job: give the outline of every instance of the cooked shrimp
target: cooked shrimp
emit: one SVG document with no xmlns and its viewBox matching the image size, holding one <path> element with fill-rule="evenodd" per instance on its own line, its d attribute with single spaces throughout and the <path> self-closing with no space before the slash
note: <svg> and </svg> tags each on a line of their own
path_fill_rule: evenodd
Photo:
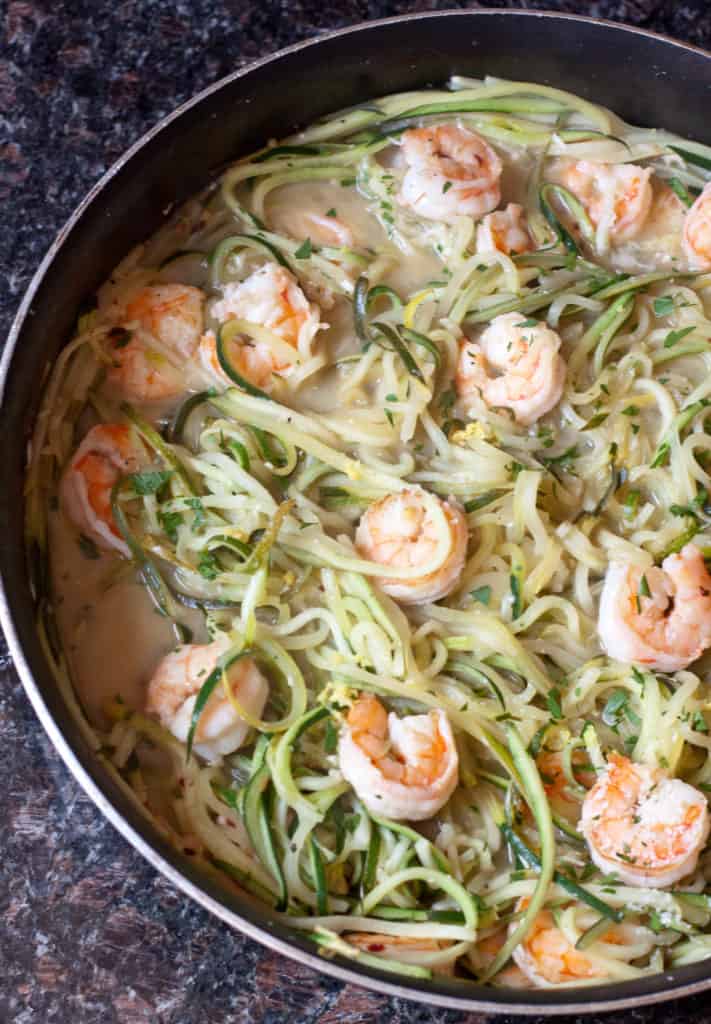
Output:
<svg viewBox="0 0 711 1024">
<path fill-rule="evenodd" d="M 508 313 L 494 317 L 477 342 L 465 338 L 461 344 L 455 380 L 458 395 L 463 399 L 478 392 L 488 406 L 509 408 L 513 411 L 516 421 L 523 425 L 530 425 L 551 410 L 560 400 L 565 383 L 566 365 L 559 353 L 560 337 L 543 323 L 527 326 L 528 320 L 519 313 Z M 499 372 L 498 376 L 490 376 L 490 368 Z"/>
<path fill-rule="evenodd" d="M 587 161 L 565 161 L 561 170 L 561 181 L 583 204 L 594 227 L 605 229 L 612 241 L 623 242 L 634 238 L 643 227 L 652 205 L 653 193 L 650 181 L 651 170 L 631 164 L 610 164 Z"/>
<path fill-rule="evenodd" d="M 377 698 L 371 695 L 362 695 L 350 709 L 339 743 L 339 759 L 341 772 L 370 813 L 393 819 L 418 821 L 433 817 L 451 796 L 458 783 L 458 754 L 448 719 L 441 710 L 399 718 L 393 713 L 389 714 Z"/>
<path fill-rule="evenodd" d="M 675 672 L 683 669 L 698 658 L 711 644 L 711 577 L 706 568 L 702 552 L 696 545 L 689 543 L 677 554 L 668 556 L 659 568 L 645 569 L 615 561 L 608 568 L 601 596 L 597 630 L 602 644 L 610 657 L 625 662 L 637 662 L 663 672 Z"/>
<path fill-rule="evenodd" d="M 711 183 L 709 181 L 686 214 L 683 231 L 682 248 L 692 270 L 705 271 L 711 269 Z"/>
<path fill-rule="evenodd" d="M 277 222 L 278 229 L 297 239 L 309 238 L 313 242 L 321 246 L 353 247 L 355 243 L 353 231 L 348 224 L 333 213 L 323 215 L 295 204 L 279 211 Z"/>
<path fill-rule="evenodd" d="M 355 537 L 356 547 L 363 556 L 377 563 L 394 568 L 414 568 L 431 560 L 439 542 L 435 522 L 428 505 L 417 490 L 407 490 L 384 497 L 370 505 L 360 520 Z M 403 603 L 414 604 L 437 601 L 453 590 L 461 574 L 465 561 L 468 538 L 468 528 L 463 509 L 452 500 L 446 502 L 429 495 L 429 500 L 438 503 L 444 515 L 448 531 L 448 551 L 439 567 L 423 576 L 411 579 L 378 578 L 378 584 L 385 593 Z"/>
<path fill-rule="evenodd" d="M 402 136 L 402 152 L 408 167 L 401 185 L 398 201 L 426 219 L 450 222 L 461 216 L 479 218 L 496 208 L 500 200 L 500 183 L 502 164 L 496 152 L 478 135 L 456 124 L 447 123 L 405 131 Z"/>
<path fill-rule="evenodd" d="M 111 493 L 114 485 L 121 476 L 138 470 L 146 461 L 146 454 L 130 427 L 118 424 L 100 424 L 89 430 L 73 455 L 63 475 L 60 491 L 63 505 L 68 516 L 84 533 L 104 549 L 117 551 L 126 558 L 130 557 L 130 551 L 122 539 L 114 522 L 111 507 Z"/>
<path fill-rule="evenodd" d="M 366 952 L 377 955 L 389 960 L 395 960 L 402 963 L 427 964 L 422 954 L 437 954 L 447 949 L 451 942 L 431 939 L 353 932 L 343 936 L 349 943 Z M 435 974 L 453 975 L 454 967 L 452 962 L 439 965 L 435 962 L 432 968 Z"/>
<path fill-rule="evenodd" d="M 633 762 L 621 755 L 612 754 L 605 770 L 585 797 L 580 825 L 594 863 L 604 873 L 614 872 L 626 884 L 655 888 L 670 886 L 694 871 L 700 853 L 708 839 L 710 825 L 706 796 L 682 780 L 668 777 L 661 769 Z"/>
<path fill-rule="evenodd" d="M 322 327 L 319 308 L 308 300 L 292 274 L 275 263 L 266 263 L 242 282 L 230 282 L 224 287 L 223 298 L 212 303 L 211 314 L 220 324 L 236 318 L 268 328 L 276 337 L 295 350 L 294 356 L 308 357 L 311 353 L 313 338 Z M 274 373 L 288 375 L 292 363 L 266 342 L 251 340 L 243 343 L 232 342 L 232 356 L 240 372 L 258 387 L 267 387 Z M 213 369 L 218 380 L 226 380 L 216 360 L 214 335 L 209 332 L 201 339 L 200 358 L 204 367 Z"/>
<path fill-rule="evenodd" d="M 484 974 L 492 964 L 505 943 L 507 938 L 508 929 L 504 927 L 479 939 L 469 952 L 468 957 L 477 974 Z M 517 965 L 510 962 L 507 966 L 498 972 L 492 982 L 498 986 L 521 989 L 529 987 L 529 981 Z"/>
<path fill-rule="evenodd" d="M 186 390 L 184 364 L 194 356 L 203 327 L 204 294 L 198 288 L 175 284 L 166 284 L 143 288 L 131 297 L 124 306 L 116 310 L 109 310 L 109 314 L 118 318 L 119 327 L 108 334 L 108 342 L 112 363 L 107 373 L 108 384 L 133 401 L 156 401 L 173 397 Z"/>
<path fill-rule="evenodd" d="M 545 988 L 565 983 L 572 984 L 581 980 L 607 977 L 607 972 L 583 952 L 576 949 L 556 923 L 551 911 L 544 909 L 537 914 L 526 937 L 515 949 L 512 955 L 514 961 L 534 986 Z M 623 927 L 611 925 L 610 930 L 600 937 L 600 942 L 619 945 L 624 937 Z M 529 903 L 528 897 L 522 897 L 515 906 L 517 911 L 524 911 Z M 514 920 L 509 927 L 509 933 L 514 932 L 518 922 Z"/>
<path fill-rule="evenodd" d="M 211 643 L 204 645 L 181 645 L 164 657 L 159 663 L 148 685 L 146 712 L 156 716 L 164 727 L 184 743 L 188 738 L 193 710 L 198 693 L 219 659 L 231 646 L 228 638 L 222 635 Z M 212 693 L 199 718 L 195 734 L 194 750 L 210 761 L 233 752 L 243 745 L 248 736 L 250 727 L 239 715 L 226 695 L 221 684 Z M 251 658 L 242 658 L 227 670 L 230 686 L 235 699 L 253 716 L 259 717 L 263 711 L 268 694 L 267 682 Z"/>
<path fill-rule="evenodd" d="M 506 208 L 486 215 L 478 226 L 476 238 L 476 251 L 483 254 L 499 251 L 507 255 L 514 253 L 521 253 L 531 250 L 534 246 L 525 221 L 525 214 L 523 208 L 519 204 L 509 203 Z"/>
</svg>

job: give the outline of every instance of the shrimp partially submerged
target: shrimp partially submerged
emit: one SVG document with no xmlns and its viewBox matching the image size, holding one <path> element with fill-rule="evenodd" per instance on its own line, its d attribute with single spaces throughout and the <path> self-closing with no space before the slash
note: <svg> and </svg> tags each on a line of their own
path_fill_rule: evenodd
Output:
<svg viewBox="0 0 711 1024">
<path fill-rule="evenodd" d="M 602 964 L 575 947 L 557 924 L 551 911 L 543 909 L 536 916 L 526 937 L 515 949 L 512 955 L 514 961 L 532 984 L 536 987 L 544 988 L 607 977 L 607 972 Z M 628 930 L 632 935 L 632 930 L 623 925 L 612 925 L 597 941 L 603 946 L 618 946 L 625 942 Z M 524 911 L 529 903 L 528 897 L 522 897 L 515 906 L 518 912 Z M 518 924 L 515 920 L 508 928 L 512 933 Z"/>
<path fill-rule="evenodd" d="M 707 571 L 702 552 L 691 542 L 678 554 L 668 556 L 659 568 L 654 567 L 644 570 L 637 566 L 614 561 L 608 568 L 600 601 L 598 631 L 601 642 L 609 656 L 624 662 L 636 662 L 663 672 L 675 672 L 683 669 L 698 658 L 711 644 L 711 577 Z"/>
<path fill-rule="evenodd" d="M 655 888 L 670 886 L 694 871 L 700 853 L 708 839 L 710 825 L 706 796 L 681 780 L 669 777 L 660 769 L 635 762 L 614 753 L 609 759 L 606 769 L 585 797 L 580 824 L 595 865 L 605 873 L 614 872 L 626 884 Z"/>
<path fill-rule="evenodd" d="M 112 363 L 107 373 L 107 383 L 125 397 L 135 401 L 155 401 L 168 399 L 186 391 L 185 363 L 194 358 L 203 328 L 203 309 L 205 297 L 202 291 L 194 287 L 175 284 L 166 284 L 141 288 L 118 310 L 109 310 L 109 315 L 117 317 L 119 326 L 108 333 L 108 349 Z"/>
<path fill-rule="evenodd" d="M 682 248 L 692 270 L 705 271 L 711 269 L 711 182 L 709 182 L 687 212 L 684 223 L 682 243 Z"/>
<path fill-rule="evenodd" d="M 534 247 L 532 239 L 525 221 L 524 209 L 519 204 L 509 203 L 506 208 L 486 215 L 477 227 L 476 242 L 476 253 L 486 254 L 493 252 L 500 252 L 507 255 L 518 254 L 529 251 Z"/>
<path fill-rule="evenodd" d="M 454 123 L 447 123 L 405 131 L 402 136 L 402 152 L 408 167 L 403 180 L 398 201 L 426 219 L 450 222 L 461 216 L 479 218 L 495 209 L 500 201 L 500 183 L 502 164 L 496 152 L 478 135 Z"/>
<path fill-rule="evenodd" d="M 417 490 L 407 490 L 384 497 L 372 504 L 363 515 L 357 528 L 355 540 L 357 549 L 364 557 L 384 566 L 400 569 L 413 568 L 432 560 L 439 542 L 436 523 L 428 504 L 435 501 L 441 510 L 447 534 L 447 548 L 442 562 L 433 570 L 415 578 L 402 579 L 379 577 L 378 584 L 385 593 L 403 603 L 414 604 L 436 601 L 452 591 L 457 584 L 465 562 L 468 539 L 468 528 L 464 511 L 453 500 L 443 501 L 429 494 L 427 503 Z"/>
<path fill-rule="evenodd" d="M 634 238 L 641 230 L 644 225 L 652 205 L 653 193 L 650 181 L 651 169 L 631 164 L 611 164 L 588 161 L 565 161 L 560 172 L 561 181 L 583 204 L 594 227 L 602 229 L 612 242 L 624 242 Z"/>
<path fill-rule="evenodd" d="M 566 365 L 559 353 L 560 337 L 543 323 L 529 321 L 522 314 L 511 312 L 494 317 L 477 342 L 465 338 L 461 344 L 455 380 L 458 396 L 465 400 L 475 394 L 480 394 L 486 404 L 493 408 L 499 407 L 511 409 L 517 422 L 523 425 L 530 425 L 547 413 L 559 402 L 565 383 Z"/>
<path fill-rule="evenodd" d="M 377 698 L 363 694 L 350 709 L 339 743 L 339 761 L 342 774 L 371 813 L 391 819 L 416 821 L 432 818 L 449 799 L 458 784 L 458 754 L 447 716 L 441 710 L 399 718 L 393 713 L 389 714 Z"/>
<path fill-rule="evenodd" d="M 252 383 L 261 388 L 268 387 L 274 373 L 288 375 L 292 362 L 310 355 L 314 337 L 322 327 L 319 308 L 307 299 L 295 278 L 289 271 L 274 263 L 266 263 L 241 282 L 230 282 L 224 287 L 223 297 L 212 304 L 210 313 L 221 324 L 233 319 L 239 319 L 267 328 L 280 341 L 294 350 L 293 357 L 266 341 L 250 339 L 241 343 L 232 342 L 233 358 L 240 372 Z M 208 331 L 201 340 L 199 356 L 203 366 L 219 383 L 225 383 L 228 379 L 219 366 L 215 351 L 215 336 Z"/>
<path fill-rule="evenodd" d="M 438 964 L 436 959 L 452 944 L 444 940 L 353 932 L 343 936 L 352 945 L 365 952 L 377 955 L 385 959 L 398 961 L 402 963 L 426 964 L 428 955 L 435 959 L 432 969 L 435 974 L 453 975 L 454 969 L 453 962 Z"/>
<path fill-rule="evenodd" d="M 63 475 L 60 491 L 63 506 L 68 516 L 83 533 L 104 549 L 117 551 L 125 558 L 130 557 L 130 552 L 115 524 L 111 507 L 112 488 L 123 475 L 135 472 L 147 461 L 147 454 L 130 427 L 119 424 L 100 424 L 89 430 L 73 455 Z"/>
<path fill-rule="evenodd" d="M 182 645 L 169 653 L 160 661 L 148 685 L 146 711 L 154 716 L 178 739 L 185 742 L 188 736 L 197 695 L 211 672 L 215 669 L 218 660 L 230 647 L 230 640 L 223 634 L 208 645 Z M 240 716 L 219 684 L 213 691 L 198 720 L 193 748 L 199 755 L 211 761 L 233 752 L 243 745 L 251 728 Z M 243 657 L 226 670 L 230 687 L 235 698 L 248 713 L 258 718 L 264 709 L 268 694 L 268 684 L 252 659 Z"/>
</svg>

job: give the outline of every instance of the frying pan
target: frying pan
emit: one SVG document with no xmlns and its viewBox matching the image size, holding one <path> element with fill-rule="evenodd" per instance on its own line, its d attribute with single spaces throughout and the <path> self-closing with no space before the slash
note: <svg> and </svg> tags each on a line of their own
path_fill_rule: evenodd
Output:
<svg viewBox="0 0 711 1024">
<path fill-rule="evenodd" d="M 0 433 L 6 440 L 0 467 L 0 619 L 26 692 L 59 754 L 93 801 L 131 844 L 185 893 L 232 926 L 278 952 L 338 978 L 387 993 L 465 1011 L 536 1013 L 578 1013 L 635 1007 L 711 988 L 711 960 L 629 982 L 567 989 L 522 991 L 490 988 L 455 979 L 411 980 L 345 959 L 322 957 L 306 938 L 290 930 L 269 908 L 214 882 L 168 844 L 119 787 L 90 749 L 58 691 L 39 642 L 23 541 L 23 487 L 27 440 L 31 434 L 43 371 L 70 336 L 79 309 L 131 247 L 155 231 L 169 208 L 200 189 L 228 162 L 273 138 L 283 136 L 327 113 L 384 94 L 442 84 L 453 73 L 482 77 L 486 74 L 559 86 L 615 110 L 629 122 L 665 128 L 710 144 L 711 54 L 657 35 L 607 22 L 539 12 L 480 10 L 432 13 L 369 22 L 288 48 L 227 77 L 178 109 L 137 142 L 90 192 L 55 240 L 29 287 L 10 332 L 0 367 Z"/>
</svg>

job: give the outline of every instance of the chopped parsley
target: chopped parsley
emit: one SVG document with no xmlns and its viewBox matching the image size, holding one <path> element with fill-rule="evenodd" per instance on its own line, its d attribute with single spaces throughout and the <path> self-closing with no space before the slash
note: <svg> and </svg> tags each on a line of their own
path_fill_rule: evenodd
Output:
<svg viewBox="0 0 711 1024">
<path fill-rule="evenodd" d="M 667 349 L 672 347 L 685 337 L 694 331 L 695 327 L 691 326 L 688 327 L 670 331 L 664 340 L 663 347 Z"/>
<path fill-rule="evenodd" d="M 147 471 L 131 474 L 128 478 L 132 484 L 134 491 L 137 495 L 144 496 L 157 493 L 169 479 L 172 474 L 168 471 Z"/>
<path fill-rule="evenodd" d="M 491 597 L 492 589 L 490 585 L 484 585 L 471 591 L 470 595 L 473 599 L 475 601 L 487 606 L 489 605 Z"/>
<path fill-rule="evenodd" d="M 664 297 L 655 298 L 653 302 L 653 309 L 656 317 L 662 317 L 670 315 L 673 311 L 674 307 L 674 299 L 670 296 L 662 296 Z"/>
<path fill-rule="evenodd" d="M 306 259 L 310 258 L 313 252 L 313 246 L 310 238 L 306 238 L 302 244 L 298 248 L 295 252 L 294 255 L 296 259 Z"/>
</svg>

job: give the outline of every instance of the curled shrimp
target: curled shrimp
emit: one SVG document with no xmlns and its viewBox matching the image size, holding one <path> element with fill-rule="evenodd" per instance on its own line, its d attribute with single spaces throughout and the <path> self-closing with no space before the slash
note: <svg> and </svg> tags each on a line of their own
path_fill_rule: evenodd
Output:
<svg viewBox="0 0 711 1024">
<path fill-rule="evenodd" d="M 287 346 L 295 350 L 291 360 L 264 341 L 253 341 L 231 344 L 233 357 L 238 368 L 249 381 L 259 387 L 267 387 L 274 373 L 288 374 L 290 367 L 297 356 L 306 357 L 310 355 L 313 339 L 321 326 L 319 308 L 307 299 L 295 278 L 290 272 L 274 263 L 266 263 L 241 282 L 229 282 L 225 286 L 222 298 L 214 302 L 209 312 L 220 324 L 237 318 L 266 328 Z M 217 361 L 214 335 L 208 331 L 201 340 L 199 357 L 203 367 L 222 383 L 228 381 Z"/>
<path fill-rule="evenodd" d="M 107 383 L 132 401 L 156 401 L 174 397 L 186 390 L 184 364 L 194 357 L 203 328 L 204 293 L 197 288 L 176 284 L 166 284 L 141 288 L 118 310 L 109 310 L 109 314 L 118 317 L 119 329 L 108 332 L 108 347 L 112 362 L 107 374 Z"/>
<path fill-rule="evenodd" d="M 353 247 L 355 243 L 354 234 L 350 226 L 334 213 L 328 214 L 321 214 L 303 207 L 290 205 L 281 212 L 278 221 L 278 228 L 293 238 L 298 239 L 308 238 L 319 246 Z"/>
<path fill-rule="evenodd" d="M 652 888 L 668 887 L 693 872 L 709 834 L 710 825 L 706 796 L 682 780 L 668 777 L 661 769 L 633 762 L 624 756 L 612 754 L 603 773 L 587 794 L 583 803 L 580 827 L 587 842 L 592 860 L 605 873 L 614 872 L 624 883 Z"/>
<path fill-rule="evenodd" d="M 651 171 L 633 164 L 610 164 L 588 161 L 565 161 L 560 172 L 561 182 L 584 204 L 593 227 L 604 229 L 611 240 L 618 242 L 628 241 L 636 236 L 644 225 L 652 205 L 653 193 L 650 181 Z"/>
<path fill-rule="evenodd" d="M 115 524 L 111 507 L 111 490 L 122 475 L 135 472 L 146 462 L 146 454 L 130 427 L 119 424 L 100 424 L 89 430 L 73 455 L 63 475 L 60 491 L 63 506 L 68 516 L 82 532 L 104 549 L 117 551 L 125 558 L 130 557 L 130 552 Z"/>
<path fill-rule="evenodd" d="M 711 577 L 706 568 L 702 552 L 691 542 L 678 554 L 668 556 L 659 568 L 654 567 L 646 569 L 620 562 L 612 562 L 608 568 L 600 600 L 598 631 L 601 642 L 609 656 L 623 662 L 636 662 L 657 670 L 671 673 L 683 669 L 698 658 L 711 644 Z"/>
<path fill-rule="evenodd" d="M 365 952 L 374 954 L 385 959 L 428 966 L 427 957 L 433 957 L 432 971 L 438 974 L 451 975 L 455 972 L 453 962 L 438 962 L 440 956 L 452 943 L 447 941 L 432 939 L 370 933 L 351 932 L 344 935 L 348 943 Z"/>
<path fill-rule="evenodd" d="M 523 425 L 530 425 L 551 410 L 560 400 L 565 383 L 566 365 L 559 353 L 560 337 L 544 323 L 533 324 L 520 314 L 511 312 L 494 317 L 477 342 L 465 338 L 461 344 L 455 379 L 457 392 L 462 399 L 478 393 L 489 407 L 502 407 L 511 409 L 517 421 Z M 497 377 L 490 374 L 491 369 L 498 372 Z"/>
<path fill-rule="evenodd" d="M 219 659 L 231 646 L 229 639 L 222 635 L 211 643 L 203 645 L 181 645 L 164 657 L 159 663 L 148 685 L 146 711 L 158 718 L 162 725 L 178 739 L 185 742 L 189 733 L 193 711 L 198 693 Z M 233 752 L 243 745 L 248 736 L 250 727 L 240 716 L 225 693 L 222 685 L 218 685 L 213 691 L 200 715 L 195 733 L 194 751 L 211 761 Z M 252 658 L 241 658 L 227 670 L 229 684 L 235 698 L 253 717 L 260 717 L 268 695 L 268 685 Z"/>
<path fill-rule="evenodd" d="M 518 204 L 509 203 L 506 208 L 486 215 L 477 227 L 476 242 L 476 251 L 483 254 L 499 251 L 507 255 L 530 251 L 534 246 L 526 224 L 523 207 Z"/>
<path fill-rule="evenodd" d="M 500 201 L 500 182 L 502 167 L 499 157 L 482 137 L 452 122 L 405 131 L 402 136 L 402 152 L 408 167 L 404 177 L 398 199 L 401 204 L 410 207 L 417 214 L 428 219 L 450 222 L 460 216 L 478 218 L 495 209 Z"/>
<path fill-rule="evenodd" d="M 682 248 L 692 270 L 705 271 L 711 269 L 711 182 L 708 182 L 686 214 L 684 222 L 682 241 Z"/>
<path fill-rule="evenodd" d="M 371 695 L 361 695 L 349 712 L 339 743 L 339 760 L 341 772 L 370 813 L 396 820 L 418 821 L 433 817 L 451 796 L 458 783 L 458 754 L 447 716 L 441 710 L 399 718 L 393 713 L 389 714 L 377 698 Z"/>
<path fill-rule="evenodd" d="M 609 976 L 604 965 L 574 946 L 556 923 L 552 912 L 544 908 L 536 916 L 526 937 L 515 949 L 512 956 L 515 963 L 535 987 L 546 988 Z M 613 925 L 597 940 L 603 953 L 605 946 L 618 946 L 634 938 L 633 928 L 623 925 Z M 530 902 L 528 897 L 523 897 L 517 902 L 516 911 L 523 912 Z M 510 934 L 518 926 L 515 920 L 509 927 Z"/>
<path fill-rule="evenodd" d="M 437 548 L 439 538 L 431 511 L 417 490 L 406 490 L 385 497 L 370 505 L 359 522 L 355 539 L 357 549 L 365 557 L 377 563 L 394 568 L 414 568 L 431 560 Z M 468 528 L 466 518 L 460 506 L 452 500 L 444 501 L 430 495 L 429 500 L 438 503 L 443 513 L 448 533 L 448 550 L 440 566 L 420 577 L 409 579 L 378 578 L 378 584 L 386 594 L 404 603 L 415 604 L 439 600 L 455 588 L 464 566 L 468 537 Z"/>
</svg>

